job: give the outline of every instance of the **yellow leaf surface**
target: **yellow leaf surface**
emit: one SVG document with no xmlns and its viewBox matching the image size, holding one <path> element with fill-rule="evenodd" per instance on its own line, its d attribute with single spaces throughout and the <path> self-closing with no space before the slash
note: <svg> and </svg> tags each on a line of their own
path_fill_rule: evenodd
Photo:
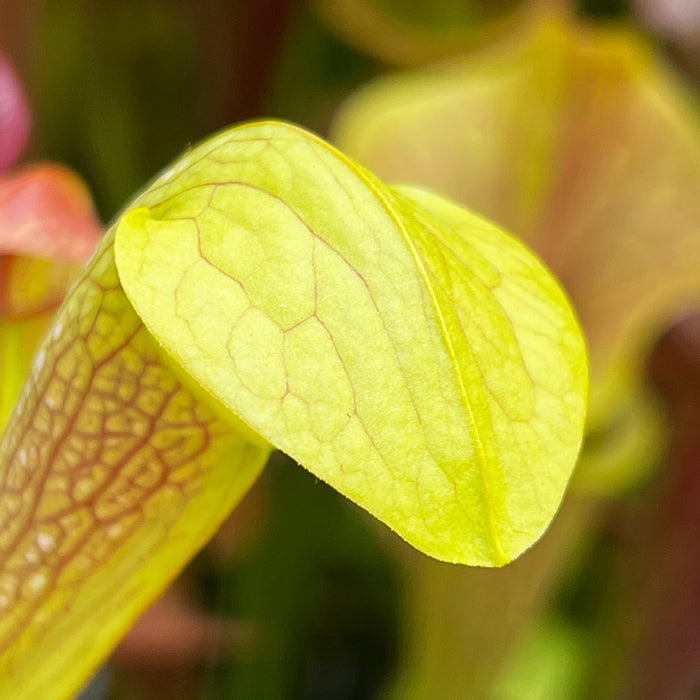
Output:
<svg viewBox="0 0 700 700">
<path fill-rule="evenodd" d="M 493 225 L 436 196 L 412 190 L 391 190 L 319 139 L 295 127 L 271 122 L 231 130 L 202 145 L 161 176 L 118 223 L 116 238 L 117 267 L 126 292 L 147 327 L 177 364 L 248 427 L 380 519 L 420 550 L 443 560 L 478 565 L 502 565 L 518 555 L 543 532 L 559 505 L 579 447 L 585 403 L 586 367 L 582 338 L 567 301 L 547 271 L 524 247 Z"/>
<path fill-rule="evenodd" d="M 538 251 L 564 284 L 580 317 L 589 344 L 592 376 L 589 430 L 603 433 L 618 421 L 638 420 L 629 434 L 643 435 L 652 407 L 635 413 L 632 404 L 640 399 L 644 362 L 656 337 L 677 318 L 700 305 L 700 213 L 700 136 L 697 106 L 638 36 L 621 30 L 590 28 L 552 17 L 513 34 L 496 45 L 446 63 L 382 78 L 352 96 L 339 113 L 331 134 L 338 145 L 386 180 L 414 181 L 446 193 L 507 227 Z M 623 449 L 619 454 L 621 471 L 632 477 L 634 469 L 625 456 L 648 451 L 641 442 L 638 450 Z M 601 490 L 635 480 L 601 473 Z"/>
<path fill-rule="evenodd" d="M 0 444 L 0 698 L 70 697 L 137 617 L 215 531 L 261 470 L 272 446 L 280 448 L 391 527 L 423 552 L 450 561 L 495 567 L 510 561 L 539 537 L 557 510 L 580 446 L 587 386 L 586 350 L 575 318 L 560 288 L 537 258 L 501 229 L 454 204 L 422 190 L 387 187 L 318 138 L 292 126 L 267 121 L 228 130 L 191 151 L 162 173 L 117 221 L 53 322 Z"/>
<path fill-rule="evenodd" d="M 161 592 L 195 552 L 210 538 L 262 468 L 268 453 L 249 444 L 218 419 L 207 405 L 185 388 L 161 360 L 159 350 L 122 293 L 113 261 L 113 237 L 109 234 L 83 278 L 59 312 L 50 333 L 34 359 L 32 370 L 0 445 L 0 697 L 21 700 L 70 698 L 126 631 L 139 613 Z"/>
</svg>

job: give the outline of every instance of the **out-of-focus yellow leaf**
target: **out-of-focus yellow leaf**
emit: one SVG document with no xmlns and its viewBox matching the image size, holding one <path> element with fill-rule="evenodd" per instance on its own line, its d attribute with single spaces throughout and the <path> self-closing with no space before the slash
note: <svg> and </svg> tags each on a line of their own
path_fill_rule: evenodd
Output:
<svg viewBox="0 0 700 700">
<path fill-rule="evenodd" d="M 630 403 L 639 400 L 638 386 L 647 351 L 661 330 L 681 314 L 700 305 L 700 134 L 697 108 L 643 42 L 628 32 L 586 28 L 552 19 L 493 48 L 458 61 L 381 79 L 354 96 L 341 110 L 332 133 L 339 145 L 387 180 L 417 181 L 445 192 L 525 238 L 553 268 L 566 287 L 580 315 L 591 348 L 592 376 L 589 429 L 603 432 L 618 416 L 631 417 Z"/>
<path fill-rule="evenodd" d="M 570 488 L 581 495 L 623 494 L 648 479 L 662 460 L 669 443 L 667 417 L 656 395 L 649 386 L 639 383 L 635 388 L 638 394 L 630 396 L 628 401 L 598 430 L 590 429 L 586 436 L 585 447 L 581 454 Z"/>
<path fill-rule="evenodd" d="M 323 22 L 356 48 L 390 64 L 415 65 L 453 55 L 506 31 L 514 26 L 519 19 L 538 4 L 538 0 L 315 0 L 314 7 Z"/>
</svg>

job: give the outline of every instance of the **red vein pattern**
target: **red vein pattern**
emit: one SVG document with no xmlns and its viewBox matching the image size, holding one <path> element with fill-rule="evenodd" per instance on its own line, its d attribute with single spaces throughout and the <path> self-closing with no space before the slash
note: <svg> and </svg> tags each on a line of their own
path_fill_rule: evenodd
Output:
<svg viewBox="0 0 700 700">
<path fill-rule="evenodd" d="M 140 561 L 162 544 L 190 501 L 201 491 L 206 473 L 239 438 L 187 389 L 164 363 L 155 344 L 123 293 L 114 264 L 112 238 L 107 239 L 80 283 L 59 312 L 54 327 L 36 357 L 31 374 L 0 446 L 0 659 L 14 644 L 37 646 L 50 622 L 70 610 L 81 588 L 149 523 L 156 524 L 159 535 L 150 538 L 147 548 L 138 548 Z"/>
</svg>

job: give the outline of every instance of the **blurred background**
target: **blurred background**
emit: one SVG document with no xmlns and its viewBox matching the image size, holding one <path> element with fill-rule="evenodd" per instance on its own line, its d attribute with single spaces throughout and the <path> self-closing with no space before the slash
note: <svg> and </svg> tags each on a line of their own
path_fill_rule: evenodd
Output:
<svg viewBox="0 0 700 700">
<path fill-rule="evenodd" d="M 440 189 L 489 216 L 529 242 L 560 276 L 580 314 L 592 350 L 593 380 L 587 446 L 560 515 L 547 536 L 518 562 L 498 571 L 471 571 L 425 561 L 368 516 L 280 454 L 212 543 L 199 555 L 169 593 L 137 625 L 90 688 L 91 697 L 115 700 L 361 700 L 653 698 L 700 698 L 700 421 L 700 110 L 700 2 L 696 0 L 583 0 L 576 2 L 497 0 L 12 0 L 0 4 L 0 46 L 25 84 L 32 110 L 32 138 L 23 160 L 53 159 L 72 166 L 87 181 L 104 226 L 152 176 L 199 139 L 234 122 L 265 117 L 294 121 L 329 138 L 385 179 L 419 182 Z"/>
</svg>

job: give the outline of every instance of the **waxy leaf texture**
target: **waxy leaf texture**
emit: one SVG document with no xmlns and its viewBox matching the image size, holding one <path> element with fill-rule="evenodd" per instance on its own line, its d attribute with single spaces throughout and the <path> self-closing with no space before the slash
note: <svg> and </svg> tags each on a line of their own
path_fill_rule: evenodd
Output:
<svg viewBox="0 0 700 700">
<path fill-rule="evenodd" d="M 388 188 L 327 144 L 296 127 L 270 122 L 231 130 L 200 146 L 159 178 L 116 226 L 116 261 L 123 287 L 144 323 L 180 367 L 248 427 L 380 519 L 415 547 L 439 559 L 475 565 L 502 565 L 517 556 L 543 532 L 558 507 L 579 448 L 585 404 L 586 368 L 583 341 L 570 307 L 545 268 L 523 246 L 491 224 L 434 196 Z"/>
<path fill-rule="evenodd" d="M 0 446 L 0 698 L 69 698 L 119 640 L 140 612 L 158 596 L 191 556 L 211 537 L 263 467 L 268 455 L 241 438 L 184 387 L 161 360 L 159 349 L 124 296 L 113 262 L 113 236 L 108 234 L 80 283 L 58 313 L 51 332 L 35 357 L 33 367 Z"/>
<path fill-rule="evenodd" d="M 288 124 L 265 122 L 229 129 L 189 152 L 158 177 L 117 220 L 54 320 L 0 443 L 0 698 L 70 697 L 145 608 L 208 539 L 255 479 L 275 446 L 373 514 L 423 552 L 447 561 L 497 567 L 513 559 L 541 535 L 558 508 L 580 446 L 586 400 L 587 366 L 583 339 L 569 304 L 549 272 L 524 246 L 494 225 L 433 194 L 408 187 L 388 187 L 314 135 Z"/>
<path fill-rule="evenodd" d="M 602 439 L 587 443 L 578 473 L 588 489 L 608 494 L 637 482 L 658 452 L 659 416 L 644 388 L 645 364 L 654 342 L 674 321 L 698 308 L 700 297 L 700 138 L 698 106 L 643 40 L 633 32 L 607 27 L 591 27 L 553 16 L 523 27 L 498 43 L 444 63 L 383 77 L 352 96 L 340 111 L 332 129 L 333 141 L 384 179 L 403 178 L 440 191 L 491 218 L 519 236 L 541 255 L 569 292 L 588 339 L 592 377 L 588 429 Z M 630 439 L 620 440 L 620 428 Z"/>
</svg>

